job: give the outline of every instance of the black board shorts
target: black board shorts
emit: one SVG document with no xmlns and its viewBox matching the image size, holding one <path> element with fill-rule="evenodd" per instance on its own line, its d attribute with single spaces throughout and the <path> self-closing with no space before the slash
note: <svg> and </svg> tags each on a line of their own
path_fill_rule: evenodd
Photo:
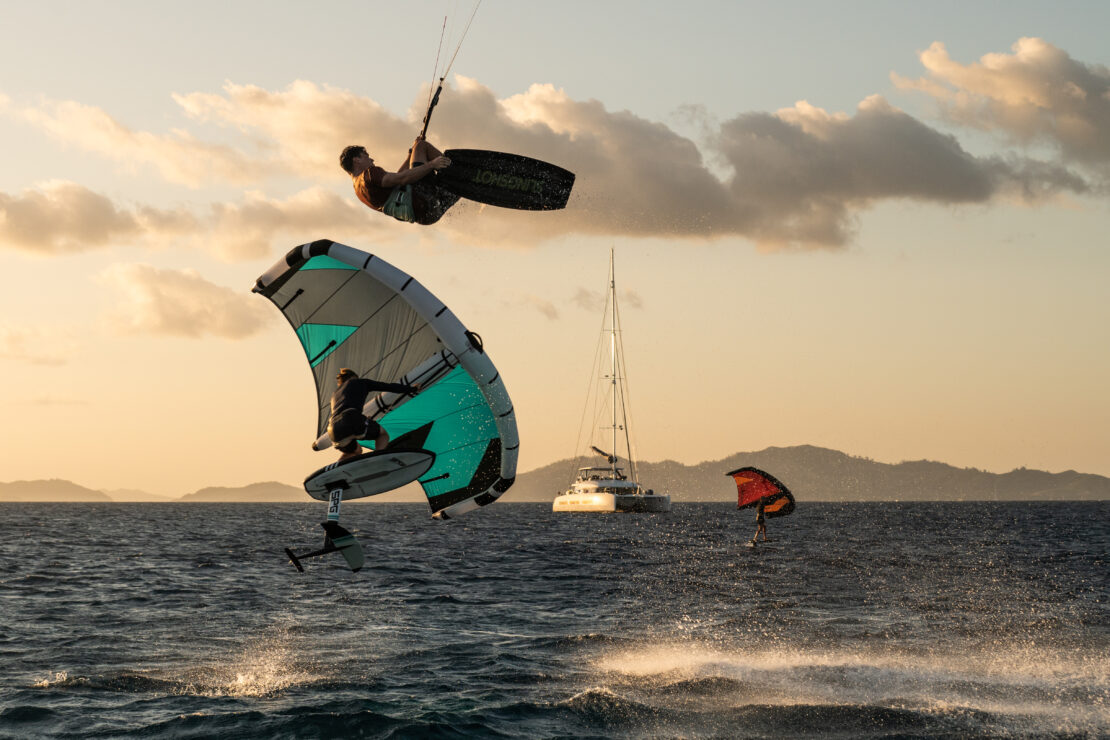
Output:
<svg viewBox="0 0 1110 740">
<path fill-rule="evenodd" d="M 415 222 L 422 225 L 435 224 L 461 197 L 447 190 L 437 183 L 436 173 L 433 173 L 412 184 L 413 207 L 415 218 Z"/>
<path fill-rule="evenodd" d="M 358 448 L 357 440 L 374 440 L 381 432 L 381 426 L 376 422 L 369 419 L 355 409 L 346 409 L 330 420 L 328 428 L 328 434 L 332 441 L 334 446 L 342 452 L 353 452 Z"/>
</svg>

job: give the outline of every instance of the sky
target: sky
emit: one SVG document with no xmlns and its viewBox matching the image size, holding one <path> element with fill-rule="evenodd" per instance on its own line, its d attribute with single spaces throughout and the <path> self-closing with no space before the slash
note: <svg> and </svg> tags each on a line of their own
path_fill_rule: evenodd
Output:
<svg viewBox="0 0 1110 740">
<path fill-rule="evenodd" d="M 108 1 L 6 3 L 0 34 L 0 259 L 6 280 L 0 299 L 0 481 L 61 478 L 92 488 L 169 494 L 273 480 L 296 485 L 333 456 L 309 449 L 315 434 L 315 388 L 300 345 L 274 307 L 249 291 L 256 278 L 293 246 L 325 237 L 374 253 L 417 278 L 481 336 L 513 399 L 521 435 L 520 472 L 573 456 L 591 373 L 610 249 L 614 250 L 638 457 L 694 464 L 771 446 L 813 444 L 884 462 L 927 459 L 1000 473 L 1020 467 L 1110 475 L 1110 249 L 1110 53 L 1104 41 L 1110 10 L 1106 3 L 946 2 L 482 2 L 460 47 L 472 2 L 197 2 L 178 4 Z M 576 172 L 575 191 L 563 212 L 515 212 L 463 202 L 432 228 L 396 223 L 360 205 L 336 162 L 343 145 L 363 143 L 382 164 L 397 166 L 420 127 L 432 82 L 458 48 L 428 135 L 439 148 L 486 148 L 534 156 Z"/>
</svg>

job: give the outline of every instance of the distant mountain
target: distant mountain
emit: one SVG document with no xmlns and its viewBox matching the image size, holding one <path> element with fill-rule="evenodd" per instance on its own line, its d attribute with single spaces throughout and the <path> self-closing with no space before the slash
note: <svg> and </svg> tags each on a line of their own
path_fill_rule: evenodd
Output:
<svg viewBox="0 0 1110 740">
<path fill-rule="evenodd" d="M 889 464 L 813 446 L 771 447 L 761 451 L 738 453 L 721 460 L 685 465 L 671 460 L 638 464 L 639 482 L 661 493 L 669 493 L 675 502 L 735 500 L 736 488 L 726 472 L 749 465 L 764 469 L 779 478 L 802 501 L 967 500 L 1110 500 L 1110 478 L 1071 471 L 1055 473 L 1020 468 L 1003 475 L 924 460 Z M 0 502 L 91 502 L 134 501 L 312 503 L 302 487 L 275 482 L 257 483 L 240 487 L 209 487 L 178 498 L 161 497 L 139 491 L 94 491 L 62 479 L 0 483 Z M 581 461 L 566 459 L 519 475 L 502 500 L 509 502 L 549 502 L 567 487 Z M 413 484 L 391 493 L 357 501 L 371 503 L 426 500 L 418 486 Z"/>
<path fill-rule="evenodd" d="M 1072 471 L 1052 473 L 1021 468 L 1003 475 L 928 461 L 914 461 L 889 464 L 813 446 L 790 447 L 771 447 L 758 452 L 738 453 L 723 459 L 690 466 L 673 461 L 639 463 L 637 472 L 641 484 L 661 493 L 670 493 L 674 502 L 735 500 L 736 486 L 726 472 L 751 465 L 768 471 L 786 484 L 799 500 L 824 501 L 937 500 L 1110 500 L 1110 478 Z M 505 494 L 504 501 L 549 501 L 567 488 L 579 464 L 569 458 L 517 476 L 516 484 Z"/>
<path fill-rule="evenodd" d="M 133 489 L 92 490 L 65 480 L 53 479 L 30 481 L 0 482 L 0 502 L 90 502 L 113 503 L 210 503 L 214 502 L 263 503 L 312 503 L 311 499 L 302 487 L 275 482 L 262 482 L 239 487 L 209 487 L 178 497 L 159 495 Z M 420 488 L 414 484 L 371 499 L 362 499 L 346 503 L 393 502 L 425 502 L 426 498 Z"/>
<path fill-rule="evenodd" d="M 65 480 L 52 479 L 48 480 L 20 481 L 0 483 L 0 502 L 80 502 L 111 503 L 112 499 L 103 492 L 89 489 Z"/>
<path fill-rule="evenodd" d="M 276 503 L 310 503 L 314 501 L 301 486 L 294 486 L 272 481 L 239 487 L 208 487 L 180 497 L 176 501 L 193 503 L 204 502 L 241 502 Z M 344 505 L 371 503 L 411 502 L 423 503 L 427 500 L 420 487 L 413 484 L 397 490 L 369 498 L 344 501 Z"/>
<path fill-rule="evenodd" d="M 166 495 L 152 494 L 141 490 L 133 489 L 114 489 L 102 491 L 114 502 L 125 502 L 129 503 L 140 502 L 169 502 L 178 500 L 178 497 Z"/>
<path fill-rule="evenodd" d="M 181 497 L 176 501 L 191 503 L 210 502 L 247 502 L 270 503 L 304 503 L 311 500 L 302 488 L 272 481 L 252 484 L 240 487 L 207 487 Z"/>
</svg>

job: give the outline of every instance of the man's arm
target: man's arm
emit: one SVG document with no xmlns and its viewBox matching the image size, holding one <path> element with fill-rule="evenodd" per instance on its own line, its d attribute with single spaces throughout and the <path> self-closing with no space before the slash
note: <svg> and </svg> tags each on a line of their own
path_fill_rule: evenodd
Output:
<svg viewBox="0 0 1110 740">
<path fill-rule="evenodd" d="M 395 173 L 385 173 L 381 179 L 381 186 L 391 188 L 411 184 L 421 179 L 437 169 L 449 166 L 450 160 L 443 155 L 427 163 Z"/>
<path fill-rule="evenodd" d="M 371 380 L 367 380 L 367 388 L 373 391 L 390 391 L 400 393 L 414 393 L 418 391 L 418 387 L 397 383 L 388 383 Z"/>
</svg>

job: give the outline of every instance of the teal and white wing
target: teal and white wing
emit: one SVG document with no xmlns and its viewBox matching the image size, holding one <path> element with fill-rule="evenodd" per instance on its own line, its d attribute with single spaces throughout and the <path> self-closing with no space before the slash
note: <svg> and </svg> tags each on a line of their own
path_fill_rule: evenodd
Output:
<svg viewBox="0 0 1110 740">
<path fill-rule="evenodd" d="M 337 370 L 347 366 L 365 378 L 418 386 L 416 395 L 383 392 L 368 399 L 364 412 L 383 426 L 391 437 L 390 448 L 423 448 L 435 453 L 435 464 L 418 479 L 426 494 L 434 516 L 444 519 L 493 502 L 514 483 L 519 444 L 514 411 L 505 385 L 476 334 L 469 332 L 446 306 L 415 279 L 376 256 L 326 239 L 295 248 L 257 280 L 254 291 L 270 299 L 282 312 L 297 335 L 315 379 L 318 405 L 317 450 L 331 445 L 326 433 Z"/>
</svg>

